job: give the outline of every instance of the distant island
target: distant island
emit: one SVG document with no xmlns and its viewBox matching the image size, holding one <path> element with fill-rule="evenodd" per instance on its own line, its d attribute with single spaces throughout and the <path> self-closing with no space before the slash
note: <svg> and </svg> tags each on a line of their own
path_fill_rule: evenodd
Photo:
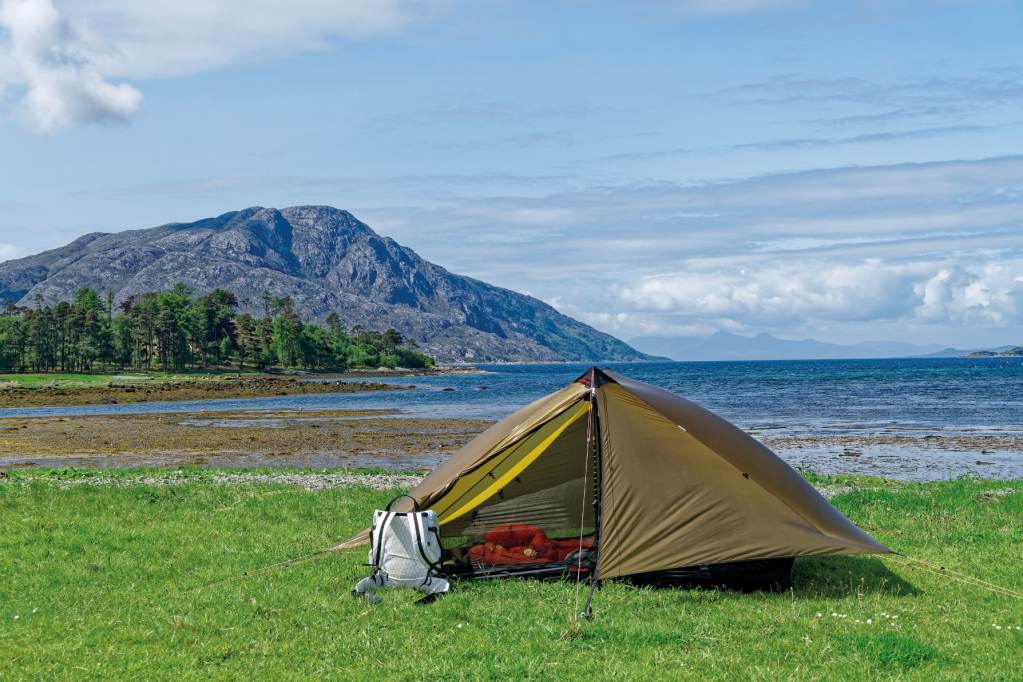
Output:
<svg viewBox="0 0 1023 682">
<path fill-rule="evenodd" d="M 978 358 L 983 357 L 1000 358 L 1023 357 L 1023 346 L 1018 346 L 1009 350 L 999 352 L 990 350 L 981 350 L 975 351 L 967 355 L 959 357 Z"/>
</svg>

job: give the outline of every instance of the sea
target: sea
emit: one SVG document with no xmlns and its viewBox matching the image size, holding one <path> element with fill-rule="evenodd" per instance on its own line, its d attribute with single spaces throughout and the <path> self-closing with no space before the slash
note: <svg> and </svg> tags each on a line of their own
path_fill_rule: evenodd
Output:
<svg viewBox="0 0 1023 682">
<path fill-rule="evenodd" d="M 1023 358 L 928 358 L 914 359 L 628 363 L 600 364 L 622 375 L 665 388 L 707 408 L 759 438 L 790 464 L 822 473 L 852 473 L 913 480 L 934 480 L 964 476 L 997 479 L 1023 479 Z M 589 364 L 532 364 L 524 365 L 478 365 L 484 373 L 434 377 L 383 378 L 376 381 L 417 385 L 414 391 L 313 395 L 214 401 L 68 407 L 12 408 L 0 410 L 0 418 L 229 410 L 383 409 L 395 416 L 500 419 L 533 400 L 560 389 L 583 374 Z"/>
</svg>

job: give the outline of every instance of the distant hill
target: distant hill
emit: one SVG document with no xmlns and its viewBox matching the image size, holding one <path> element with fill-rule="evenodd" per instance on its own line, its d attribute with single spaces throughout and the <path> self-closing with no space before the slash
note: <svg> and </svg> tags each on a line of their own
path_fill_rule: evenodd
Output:
<svg viewBox="0 0 1023 682">
<path fill-rule="evenodd" d="M 1016 348 L 1012 345 L 1006 346 L 1001 346 L 988 349 L 973 349 L 967 350 L 951 348 L 946 348 L 940 351 L 919 357 L 935 358 L 956 357 L 965 357 L 969 356 L 976 357 L 988 357 L 997 355 Z"/>
<path fill-rule="evenodd" d="M 259 294 L 265 289 L 277 296 L 291 296 L 303 320 L 321 322 L 332 312 L 337 312 L 345 324 L 383 331 L 390 326 L 419 342 L 423 351 L 445 361 L 496 362 L 654 360 L 617 339 L 564 315 L 535 298 L 452 273 L 374 231 L 346 211 L 317 205 L 281 209 L 254 207 L 187 224 L 173 223 L 151 228 L 107 234 L 99 232 L 86 235 L 64 247 L 0 264 L 0 306 L 8 299 L 30 306 L 39 294 L 47 304 L 69 300 L 81 286 L 115 293 L 119 302 L 134 294 L 165 289 L 183 281 L 200 295 L 221 287 L 252 301 L 248 309 L 256 313 Z"/>
<path fill-rule="evenodd" d="M 967 357 L 971 358 L 982 357 L 993 357 L 998 358 L 1013 357 L 1011 358 L 1023 357 L 1023 347 L 1015 346 L 1010 349 L 993 351 L 991 350 L 981 350 L 970 353 Z"/>
<path fill-rule="evenodd" d="M 942 348 L 937 344 L 923 347 L 908 343 L 891 341 L 871 341 L 850 345 L 842 345 L 807 339 L 799 341 L 779 339 L 765 332 L 752 338 L 721 331 L 705 339 L 696 337 L 637 337 L 628 341 L 632 346 L 646 353 L 666 356 L 678 361 L 776 360 L 829 359 L 863 359 L 919 356 Z"/>
</svg>

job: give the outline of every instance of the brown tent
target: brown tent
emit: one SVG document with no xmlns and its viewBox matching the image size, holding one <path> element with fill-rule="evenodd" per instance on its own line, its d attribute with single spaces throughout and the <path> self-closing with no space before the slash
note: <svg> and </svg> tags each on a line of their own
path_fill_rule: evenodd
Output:
<svg viewBox="0 0 1023 682">
<path fill-rule="evenodd" d="M 410 493 L 422 509 L 434 509 L 440 517 L 444 572 L 456 576 L 560 575 L 582 571 L 598 579 L 624 577 L 656 584 L 685 583 L 788 586 L 793 557 L 885 553 L 891 551 L 855 526 L 778 456 L 734 425 L 676 394 L 594 367 L 568 387 L 528 405 L 487 430 L 448 459 Z M 368 544 L 368 530 L 343 544 L 343 548 Z M 410 511 L 413 505 L 407 497 L 397 511 Z"/>
</svg>

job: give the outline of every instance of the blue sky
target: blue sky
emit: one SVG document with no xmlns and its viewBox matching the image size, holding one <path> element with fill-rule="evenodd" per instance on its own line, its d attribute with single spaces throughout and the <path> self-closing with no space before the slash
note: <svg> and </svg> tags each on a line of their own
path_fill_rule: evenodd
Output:
<svg viewBox="0 0 1023 682">
<path fill-rule="evenodd" d="M 213 0 L 160 3 L 120 0 L 0 0 L 0 260 L 63 245 L 84 232 L 133 229 L 194 220 L 254 205 L 328 204 L 342 208 L 449 270 L 537 296 L 562 311 L 625 339 L 640 335 L 708 335 L 716 330 L 843 342 L 890 339 L 968 347 L 1023 342 L 1023 2 L 864 2 L 759 0 L 598 2 Z"/>
</svg>

